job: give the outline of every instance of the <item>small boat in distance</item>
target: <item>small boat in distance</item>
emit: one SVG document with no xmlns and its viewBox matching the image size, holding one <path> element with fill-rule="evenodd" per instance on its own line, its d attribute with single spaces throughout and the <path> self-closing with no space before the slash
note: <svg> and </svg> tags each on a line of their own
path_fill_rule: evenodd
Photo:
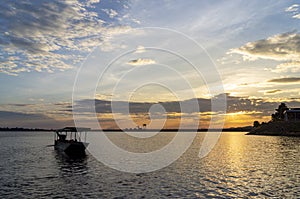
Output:
<svg viewBox="0 0 300 199">
<path fill-rule="evenodd" d="M 65 153 L 70 156 L 81 156 L 85 155 L 85 150 L 88 145 L 86 141 L 86 135 L 90 128 L 86 128 L 68 127 L 64 127 L 66 128 L 56 130 L 55 132 L 54 141 L 54 148 Z"/>
</svg>

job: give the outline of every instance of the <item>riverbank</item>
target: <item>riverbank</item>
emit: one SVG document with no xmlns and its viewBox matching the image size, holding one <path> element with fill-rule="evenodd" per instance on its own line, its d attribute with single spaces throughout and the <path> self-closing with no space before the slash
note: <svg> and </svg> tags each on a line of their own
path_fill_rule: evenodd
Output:
<svg viewBox="0 0 300 199">
<path fill-rule="evenodd" d="M 291 122 L 281 121 L 277 121 L 275 122 L 269 122 L 261 125 L 257 127 L 252 129 L 247 135 L 264 135 L 283 136 L 295 136 L 300 137 L 300 122 Z"/>
</svg>

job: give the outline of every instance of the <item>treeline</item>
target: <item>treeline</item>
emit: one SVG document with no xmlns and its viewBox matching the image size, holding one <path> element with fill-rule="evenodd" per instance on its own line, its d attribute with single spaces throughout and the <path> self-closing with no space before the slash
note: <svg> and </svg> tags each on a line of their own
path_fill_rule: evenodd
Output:
<svg viewBox="0 0 300 199">
<path fill-rule="evenodd" d="M 53 131 L 53 129 L 48 129 L 32 128 L 28 128 L 16 127 L 12 128 L 6 127 L 0 127 L 0 131 Z"/>
</svg>

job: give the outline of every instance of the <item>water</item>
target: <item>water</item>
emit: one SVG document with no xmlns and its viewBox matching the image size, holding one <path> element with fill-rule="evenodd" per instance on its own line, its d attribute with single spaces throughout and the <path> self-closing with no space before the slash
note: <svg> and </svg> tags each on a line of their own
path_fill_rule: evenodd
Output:
<svg viewBox="0 0 300 199">
<path fill-rule="evenodd" d="M 89 154 L 83 159 L 73 160 L 57 152 L 52 147 L 46 146 L 53 143 L 53 134 L 48 132 L 0 132 L 0 147 L 1 151 L 0 158 L 0 198 L 32 198 L 36 197 L 63 198 L 196 198 L 230 198 L 234 197 L 253 198 L 300 198 L 300 138 L 287 137 L 245 136 L 244 133 L 234 132 L 223 133 L 218 143 L 213 150 L 207 157 L 200 160 L 197 156 L 201 142 L 203 138 L 203 133 L 199 133 L 192 145 L 184 155 L 171 165 L 158 171 L 140 174 L 123 173 L 109 168 L 99 162 Z M 137 142 L 137 138 L 127 139 L 121 133 L 112 133 L 109 137 L 119 146 L 132 151 L 138 151 L 142 149 L 150 149 L 142 142 Z M 170 141 L 174 134 L 166 133 L 159 138 L 160 142 L 150 142 L 153 148 L 158 148 Z"/>
</svg>

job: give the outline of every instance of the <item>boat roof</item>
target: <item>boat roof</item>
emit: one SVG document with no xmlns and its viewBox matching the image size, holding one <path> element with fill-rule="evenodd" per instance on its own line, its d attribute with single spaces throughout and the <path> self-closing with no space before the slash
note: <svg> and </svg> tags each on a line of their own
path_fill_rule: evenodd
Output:
<svg viewBox="0 0 300 199">
<path fill-rule="evenodd" d="M 91 130 L 91 128 L 77 127 L 64 127 L 66 128 L 56 130 L 56 132 L 78 132 L 87 131 Z"/>
<path fill-rule="evenodd" d="M 286 113 L 300 113 L 300 110 L 287 110 Z"/>
<path fill-rule="evenodd" d="M 292 109 L 290 110 L 286 110 L 286 113 L 300 113 L 300 109 Z"/>
<path fill-rule="evenodd" d="M 289 110 L 300 110 L 300 108 L 292 108 Z"/>
</svg>

